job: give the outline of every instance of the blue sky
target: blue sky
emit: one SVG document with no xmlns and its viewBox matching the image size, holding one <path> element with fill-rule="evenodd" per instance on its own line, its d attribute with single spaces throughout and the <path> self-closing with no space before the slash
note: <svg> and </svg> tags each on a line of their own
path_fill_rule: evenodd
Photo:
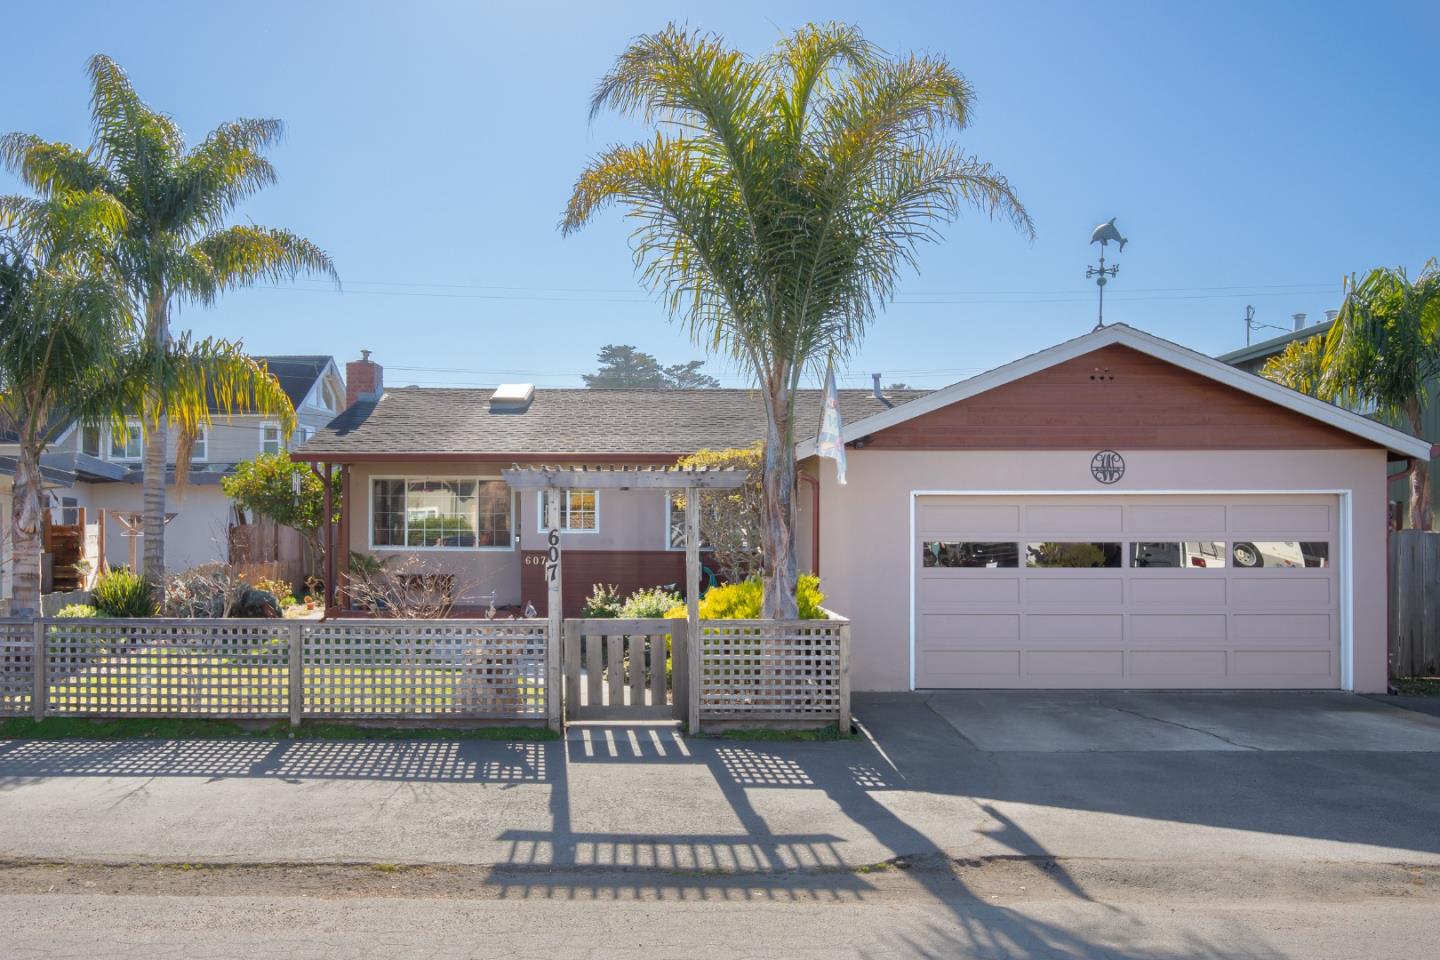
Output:
<svg viewBox="0 0 1440 960">
<path fill-rule="evenodd" d="M 1084 278 L 1092 226 L 1114 215 L 1130 241 L 1107 297 L 1107 315 L 1212 354 L 1244 344 L 1244 306 L 1273 325 L 1338 306 L 1341 276 L 1383 263 L 1417 267 L 1440 250 L 1440 191 L 1433 172 L 1440 149 L 1433 54 L 1440 13 L 1435 3 L 758 3 L 656 4 L 407 2 L 77 3 L 9 2 L 0 39 L 0 128 L 88 143 L 86 57 L 100 51 L 118 58 L 149 103 L 173 114 L 193 141 L 232 116 L 282 117 L 288 134 L 273 156 L 281 182 L 243 205 L 239 218 L 298 230 L 334 255 L 345 291 L 312 281 L 229 294 L 215 308 L 186 307 L 178 326 L 240 339 L 255 353 L 333 353 L 342 361 L 369 347 L 387 368 L 386 384 L 578 384 L 602 343 L 629 342 L 670 362 L 702 356 L 635 281 L 623 218 L 617 213 L 567 239 L 555 228 L 575 178 L 591 154 L 640 130 L 619 118 L 586 119 L 590 89 L 630 38 L 676 20 L 719 32 L 739 48 L 761 52 L 781 33 L 812 18 L 851 21 L 887 50 L 944 53 L 978 88 L 978 111 L 960 143 L 1009 175 L 1037 222 L 1035 242 L 973 213 L 949 227 L 881 316 L 841 381 L 861 387 L 872 370 L 915 385 L 939 386 L 1091 329 L 1095 289 Z M 709 367 L 733 386 L 745 380 L 717 359 Z M 0 173 L 0 193 L 18 188 Z"/>
</svg>

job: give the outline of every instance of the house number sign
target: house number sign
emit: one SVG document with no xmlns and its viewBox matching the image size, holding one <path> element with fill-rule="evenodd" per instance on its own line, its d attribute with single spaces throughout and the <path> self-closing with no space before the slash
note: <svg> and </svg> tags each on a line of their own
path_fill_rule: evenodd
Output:
<svg viewBox="0 0 1440 960">
<path fill-rule="evenodd" d="M 1092 458 L 1090 466 L 1092 475 L 1099 483 L 1108 485 L 1116 483 L 1123 477 L 1125 470 L 1125 462 L 1122 456 L 1117 452 L 1108 449 L 1097 452 Z"/>
<path fill-rule="evenodd" d="M 558 529 L 552 528 L 549 531 L 547 541 L 549 545 L 545 560 L 545 576 L 547 582 L 552 583 L 556 580 L 556 576 L 559 569 L 560 545 L 560 538 Z"/>
</svg>

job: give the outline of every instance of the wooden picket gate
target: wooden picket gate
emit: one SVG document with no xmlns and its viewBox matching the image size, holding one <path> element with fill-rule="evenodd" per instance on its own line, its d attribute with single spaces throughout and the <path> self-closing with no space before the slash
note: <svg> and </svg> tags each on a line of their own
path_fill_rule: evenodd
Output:
<svg viewBox="0 0 1440 960">
<path fill-rule="evenodd" d="M 566 718 L 570 720 L 596 720 L 683 719 L 685 715 L 686 620 L 656 618 L 652 619 L 566 619 L 564 630 L 563 659 Z"/>
</svg>

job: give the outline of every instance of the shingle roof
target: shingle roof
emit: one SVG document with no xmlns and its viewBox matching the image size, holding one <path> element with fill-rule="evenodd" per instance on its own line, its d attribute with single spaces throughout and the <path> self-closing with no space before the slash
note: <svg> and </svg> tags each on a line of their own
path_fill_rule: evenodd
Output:
<svg viewBox="0 0 1440 960">
<path fill-rule="evenodd" d="M 753 390 L 537 389 L 532 404 L 524 413 L 491 413 L 488 405 L 491 389 L 407 388 L 387 389 L 378 403 L 358 402 L 303 445 L 296 456 L 306 459 L 336 459 L 413 454 L 419 460 L 434 455 L 683 455 L 699 449 L 745 446 L 763 439 L 765 422 L 761 394 Z M 840 390 L 841 416 L 848 422 L 886 409 L 868 390 Z M 797 441 L 814 435 L 819 421 L 821 390 L 803 390 L 797 398 Z M 923 395 L 926 391 L 908 390 L 888 393 L 897 405 Z"/>
<path fill-rule="evenodd" d="M 265 355 L 252 357 L 257 361 L 265 363 L 269 372 L 278 380 L 294 406 L 298 408 L 333 358 L 327 355 Z"/>
</svg>

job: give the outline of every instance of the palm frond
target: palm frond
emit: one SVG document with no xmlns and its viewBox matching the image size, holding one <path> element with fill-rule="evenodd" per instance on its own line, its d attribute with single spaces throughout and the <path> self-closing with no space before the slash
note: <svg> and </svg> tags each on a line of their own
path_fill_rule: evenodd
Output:
<svg viewBox="0 0 1440 960">
<path fill-rule="evenodd" d="M 328 276 L 339 286 L 340 281 L 331 258 L 315 244 L 287 230 L 248 226 L 234 226 L 209 235 L 195 243 L 177 272 L 178 287 L 183 293 L 202 302 L 210 302 L 219 292 L 232 287 L 248 285 L 258 280 L 278 281 L 292 279 L 301 273 L 316 273 Z"/>
<path fill-rule="evenodd" d="M 25 184 L 44 197 L 67 191 L 91 192 L 103 188 L 107 180 L 104 168 L 93 161 L 88 153 L 66 143 L 46 141 L 35 135 L 20 133 L 9 133 L 0 138 L 0 163 L 19 176 Z"/>
</svg>

